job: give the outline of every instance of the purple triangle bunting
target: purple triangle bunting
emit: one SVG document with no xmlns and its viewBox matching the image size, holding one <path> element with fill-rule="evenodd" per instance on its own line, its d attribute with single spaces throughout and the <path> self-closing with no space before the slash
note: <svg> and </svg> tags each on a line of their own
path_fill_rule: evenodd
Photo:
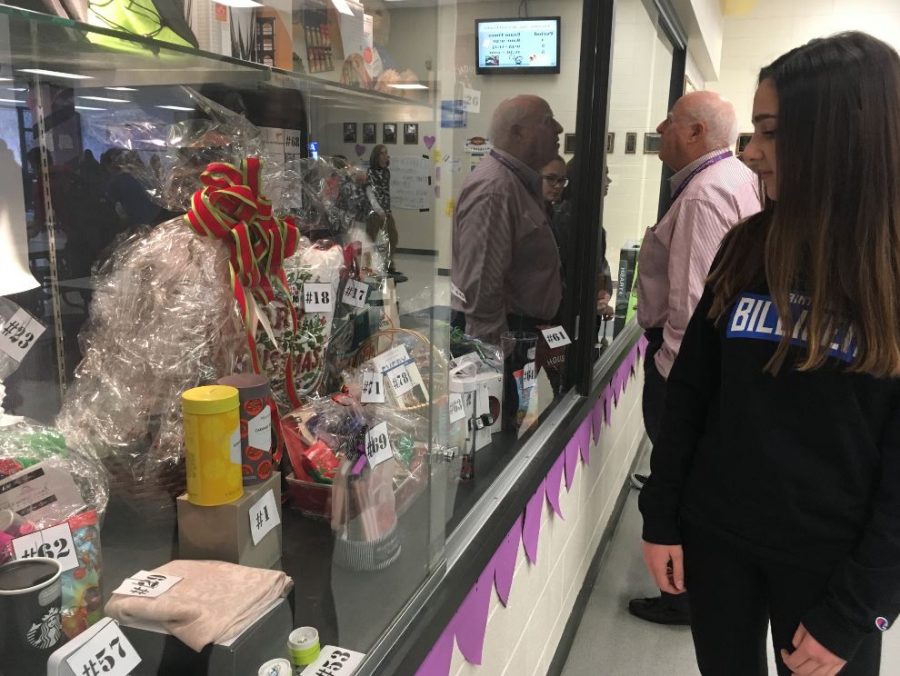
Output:
<svg viewBox="0 0 900 676">
<path fill-rule="evenodd" d="M 442 633 L 433 647 L 425 659 L 416 671 L 416 676 L 448 676 L 451 665 L 454 641 L 454 631 L 455 617 Z"/>
<path fill-rule="evenodd" d="M 579 451 L 577 439 L 574 435 L 567 444 L 564 451 L 565 459 L 565 477 L 567 490 L 571 490 L 575 473 L 578 463 Z"/>
<path fill-rule="evenodd" d="M 547 499 L 553 510 L 560 518 L 564 518 L 560 505 L 560 492 L 562 475 L 564 470 L 565 462 L 565 458 L 564 453 L 561 453 L 551 468 L 545 480 Z"/>
<path fill-rule="evenodd" d="M 538 542 L 542 515 L 544 506 L 545 490 L 545 483 L 541 482 L 536 492 L 529 500 L 526 506 L 522 531 L 522 538 L 526 555 L 532 564 L 537 564 L 537 558 Z"/>
<path fill-rule="evenodd" d="M 510 531 L 501 543 L 492 560 L 494 568 L 494 580 L 498 597 L 503 605 L 507 607 L 513 580 L 522 533 L 522 518 L 520 514 Z"/>
<path fill-rule="evenodd" d="M 493 588 L 494 568 L 489 564 L 483 572 L 474 586 L 456 613 L 452 622 L 456 629 L 456 638 L 457 644 L 466 661 L 471 664 L 480 665 L 482 661 L 484 643 L 490 605 L 491 592 Z"/>
</svg>

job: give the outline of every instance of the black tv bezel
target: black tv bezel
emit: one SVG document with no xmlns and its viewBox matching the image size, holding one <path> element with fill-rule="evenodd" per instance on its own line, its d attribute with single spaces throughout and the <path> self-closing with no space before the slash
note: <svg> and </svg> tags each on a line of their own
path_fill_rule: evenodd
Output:
<svg viewBox="0 0 900 676">
<path fill-rule="evenodd" d="M 513 17 L 483 18 L 475 19 L 475 62 L 477 75 L 514 75 L 531 74 L 535 75 L 560 74 L 561 38 L 561 16 L 540 16 L 536 17 Z M 511 21 L 539 21 L 541 20 L 554 20 L 556 24 L 557 41 L 556 58 L 556 66 L 518 67 L 484 66 L 480 65 L 479 52 L 480 45 L 479 34 L 479 28 L 482 23 Z"/>
</svg>

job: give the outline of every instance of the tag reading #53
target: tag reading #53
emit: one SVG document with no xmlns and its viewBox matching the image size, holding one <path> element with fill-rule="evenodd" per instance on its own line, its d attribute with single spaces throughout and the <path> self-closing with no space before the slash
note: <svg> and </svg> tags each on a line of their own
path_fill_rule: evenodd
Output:
<svg viewBox="0 0 900 676">
<path fill-rule="evenodd" d="M 565 330 L 562 326 L 555 326 L 541 331 L 549 347 L 554 348 L 561 347 L 572 343 Z"/>
<path fill-rule="evenodd" d="M 75 676 L 125 676 L 133 671 L 141 663 L 141 659 L 134 648 L 123 634 L 115 621 L 111 621 L 89 640 L 65 660 Z"/>
<path fill-rule="evenodd" d="M 387 426 L 387 422 L 382 422 L 368 430 L 366 438 L 366 453 L 369 463 L 372 468 L 392 458 L 393 454 L 392 448 L 388 434 Z"/>
<path fill-rule="evenodd" d="M 330 283 L 307 283 L 303 285 L 303 291 L 304 311 L 308 313 L 318 312 L 321 313 L 332 313 L 334 304 L 334 292 Z"/>
<path fill-rule="evenodd" d="M 273 490 L 269 489 L 249 510 L 250 528 L 251 538 L 255 547 L 264 537 L 267 533 L 280 524 L 280 515 L 275 500 Z"/>
<path fill-rule="evenodd" d="M 17 559 L 22 559 L 38 557 L 52 558 L 59 561 L 64 572 L 80 567 L 74 545 L 70 527 L 67 522 L 59 525 L 37 531 L 17 538 L 12 541 L 13 549 Z"/>
</svg>

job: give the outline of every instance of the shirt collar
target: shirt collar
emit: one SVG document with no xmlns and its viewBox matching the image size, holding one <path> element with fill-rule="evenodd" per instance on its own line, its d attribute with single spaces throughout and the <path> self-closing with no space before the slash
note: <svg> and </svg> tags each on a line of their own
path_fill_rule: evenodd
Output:
<svg viewBox="0 0 900 676">
<path fill-rule="evenodd" d="M 684 167 L 673 175 L 669 180 L 670 188 L 670 193 L 674 194 L 693 171 L 707 160 L 729 149 L 723 147 L 714 150 L 698 158 Z"/>
<path fill-rule="evenodd" d="M 539 172 L 530 167 L 517 158 L 507 152 L 493 147 L 492 152 L 499 156 L 503 161 L 532 193 L 542 197 L 542 178 Z"/>
</svg>

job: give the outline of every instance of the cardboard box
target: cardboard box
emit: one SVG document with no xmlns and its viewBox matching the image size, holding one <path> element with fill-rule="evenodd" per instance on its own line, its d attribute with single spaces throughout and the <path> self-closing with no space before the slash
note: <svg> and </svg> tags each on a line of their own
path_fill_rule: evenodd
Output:
<svg viewBox="0 0 900 676">
<path fill-rule="evenodd" d="M 450 392 L 455 393 L 462 393 L 468 424 L 467 441 L 474 444 L 473 449 L 477 451 L 490 443 L 492 434 L 501 431 L 503 399 L 503 376 L 501 372 L 487 371 L 468 376 L 464 367 L 450 370 Z M 491 415 L 495 421 L 490 426 L 483 426 L 484 415 Z M 456 365 L 460 367 L 460 359 Z"/>
<path fill-rule="evenodd" d="M 275 471 L 269 480 L 254 486 L 245 486 L 243 496 L 234 502 L 210 508 L 189 503 L 186 493 L 177 499 L 177 508 L 179 547 L 179 557 L 186 559 L 207 559 L 220 560 L 258 568 L 271 568 L 281 559 L 282 549 L 281 504 L 281 474 Z M 278 511 L 278 525 L 273 528 L 254 546 L 250 524 L 250 510 L 269 491 L 273 491 L 275 504 Z"/>
</svg>

